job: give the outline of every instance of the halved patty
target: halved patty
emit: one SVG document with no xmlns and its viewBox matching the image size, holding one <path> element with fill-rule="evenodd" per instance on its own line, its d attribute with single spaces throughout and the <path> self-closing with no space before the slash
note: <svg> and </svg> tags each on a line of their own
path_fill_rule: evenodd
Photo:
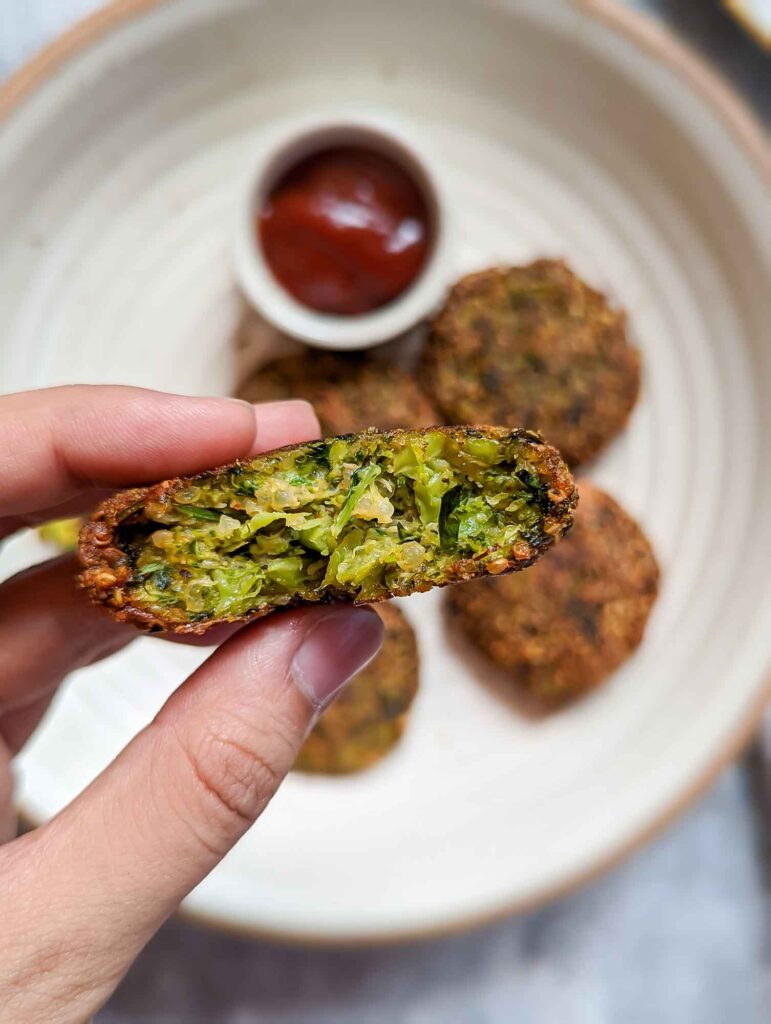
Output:
<svg viewBox="0 0 771 1024">
<path fill-rule="evenodd" d="M 610 308 L 604 296 L 584 283 L 561 261 L 539 260 L 527 266 L 491 269 L 465 277 L 455 285 L 436 320 L 420 361 L 420 382 L 448 422 L 518 425 L 539 431 L 574 467 L 590 458 L 623 427 L 637 399 L 640 381 L 639 353 L 628 343 L 624 313 Z"/>
<path fill-rule="evenodd" d="M 651 547 L 641 528 L 609 495 L 582 481 L 576 522 L 569 536 L 547 558 L 525 573 L 499 580 L 484 580 L 451 590 L 448 596 L 454 620 L 474 644 L 510 675 L 514 683 L 545 704 L 557 704 L 600 685 L 638 646 L 658 590 L 659 570 Z"/>
<path fill-rule="evenodd" d="M 576 499 L 572 477 L 557 453 L 529 431 L 438 427 L 422 431 L 368 432 L 295 445 L 192 477 L 113 495 L 96 511 L 81 533 L 82 584 L 93 600 L 105 604 L 117 618 L 148 628 L 201 633 L 214 623 L 248 621 L 281 607 L 330 601 L 374 602 L 488 574 L 501 574 L 528 566 L 570 527 Z"/>
<path fill-rule="evenodd" d="M 417 645 L 413 629 L 395 603 L 382 603 L 375 608 L 385 624 L 384 644 L 379 655 L 345 687 L 342 693 L 325 712 L 306 740 L 295 763 L 295 768 L 302 771 L 333 774 L 354 772 L 369 767 L 390 751 L 399 740 L 406 724 L 408 710 L 417 692 L 419 671 Z"/>
<path fill-rule="evenodd" d="M 299 354 L 282 357 L 262 367 L 240 388 L 238 396 L 248 401 L 259 402 L 299 398 L 309 401 L 315 408 L 323 433 L 331 435 L 352 433 L 375 427 L 381 430 L 424 428 L 440 423 L 441 417 L 416 382 L 415 376 L 393 364 L 380 361 L 366 355 L 325 353 L 310 350 Z"/>
</svg>

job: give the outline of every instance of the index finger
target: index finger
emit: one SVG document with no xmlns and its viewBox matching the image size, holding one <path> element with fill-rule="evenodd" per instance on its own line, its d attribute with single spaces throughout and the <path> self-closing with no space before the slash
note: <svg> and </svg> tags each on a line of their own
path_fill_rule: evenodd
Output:
<svg viewBox="0 0 771 1024">
<path fill-rule="evenodd" d="M 0 516 L 14 516 L 55 507 L 92 488 L 114 488 L 158 481 L 166 477 L 190 474 L 265 450 L 318 436 L 318 422 L 310 405 L 302 400 L 254 406 L 239 400 L 223 398 L 195 398 L 121 386 L 71 386 L 14 394 L 0 398 Z"/>
</svg>

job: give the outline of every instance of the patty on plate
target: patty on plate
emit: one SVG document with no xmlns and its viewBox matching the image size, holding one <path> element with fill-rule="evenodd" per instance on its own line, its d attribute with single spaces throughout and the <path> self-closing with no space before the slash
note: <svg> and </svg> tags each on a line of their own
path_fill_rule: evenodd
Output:
<svg viewBox="0 0 771 1024">
<path fill-rule="evenodd" d="M 658 590 L 659 572 L 652 548 L 638 524 L 608 494 L 582 481 L 578 511 L 572 531 L 544 560 L 525 573 L 498 580 L 482 580 L 451 591 L 448 595 L 453 620 L 487 657 L 508 673 L 515 684 L 544 704 L 559 704 L 600 685 L 639 645 Z"/>
<path fill-rule="evenodd" d="M 458 280 L 435 321 L 420 360 L 419 379 L 447 422 L 520 426 L 539 431 L 573 467 L 589 459 L 624 426 L 637 398 L 641 379 L 638 351 L 627 342 L 625 313 L 611 308 L 603 295 L 583 282 L 562 261 L 539 260 L 526 266 L 489 269 Z"/>
<path fill-rule="evenodd" d="M 146 629 L 201 633 L 216 623 L 250 621 L 282 607 L 339 601 L 365 604 L 490 574 L 498 575 L 528 567 L 570 528 L 576 495 L 572 477 L 555 450 L 527 431 L 492 428 L 436 427 L 421 431 L 367 432 L 292 445 L 198 475 L 122 492 L 107 499 L 90 518 L 81 534 L 79 553 L 84 569 L 79 580 L 93 601 L 105 605 L 116 618 Z"/>
<path fill-rule="evenodd" d="M 393 602 L 379 604 L 376 609 L 385 624 L 384 644 L 379 655 L 347 685 L 311 731 L 299 753 L 295 766 L 300 771 L 332 774 L 356 772 L 369 767 L 390 751 L 402 735 L 407 719 L 407 713 L 418 689 L 418 653 L 414 632 L 403 614 Z"/>
<path fill-rule="evenodd" d="M 260 402 L 298 398 L 308 400 L 315 408 L 323 433 L 333 435 L 357 432 L 373 426 L 381 430 L 425 428 L 441 422 L 441 418 L 416 382 L 415 377 L 394 364 L 380 361 L 359 353 L 325 353 L 309 350 L 302 353 L 281 357 L 257 370 L 239 389 L 238 396 L 250 402 Z"/>
</svg>

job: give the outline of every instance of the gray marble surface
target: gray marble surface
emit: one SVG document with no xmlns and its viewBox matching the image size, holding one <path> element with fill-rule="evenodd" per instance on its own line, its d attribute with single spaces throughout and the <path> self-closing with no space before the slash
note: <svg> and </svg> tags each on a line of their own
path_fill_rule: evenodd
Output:
<svg viewBox="0 0 771 1024">
<path fill-rule="evenodd" d="M 384 949 L 340 952 L 291 949 L 214 934 L 179 920 L 169 922 L 141 955 L 117 993 L 97 1019 L 100 1024 L 386 1024 L 720 1024 L 758 1024 L 771 1018 L 771 900 L 768 887 L 769 858 L 752 793 L 757 775 L 751 759 L 728 769 L 705 798 L 648 848 L 594 884 L 542 910 L 444 941 Z M 769 121 L 771 117 L 771 64 L 720 9 L 716 0 L 636 0 L 635 6 L 653 10 L 677 32 L 711 57 Z M 0 75 L 5 74 L 73 20 L 98 6 L 97 0 L 0 0 Z"/>
</svg>

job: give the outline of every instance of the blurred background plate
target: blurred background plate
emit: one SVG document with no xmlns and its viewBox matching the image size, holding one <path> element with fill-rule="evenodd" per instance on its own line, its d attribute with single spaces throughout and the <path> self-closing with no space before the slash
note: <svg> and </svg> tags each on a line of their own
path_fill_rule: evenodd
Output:
<svg viewBox="0 0 771 1024">
<path fill-rule="evenodd" d="M 419 632 L 423 685 L 402 746 L 376 769 L 349 780 L 291 777 L 258 825 L 187 901 L 188 909 L 221 924 L 306 940 L 384 939 L 443 931 L 543 900 L 592 875 L 656 830 L 701 789 L 753 731 L 766 699 L 771 639 L 770 539 L 766 530 L 771 456 L 771 355 L 767 345 L 769 254 L 763 143 L 741 106 L 687 53 L 605 2 L 394 3 L 122 0 L 64 39 L 10 82 L 0 97 L 7 111 L 0 168 L 2 390 L 77 381 L 129 383 L 201 394 L 233 386 L 232 337 L 241 312 L 228 257 L 235 184 L 267 119 L 346 99 L 409 115 L 445 162 L 460 229 L 457 273 L 495 262 L 564 254 L 581 274 L 627 308 L 645 363 L 644 393 L 629 428 L 593 468 L 592 475 L 643 521 L 664 567 L 664 584 L 644 645 L 605 690 L 544 722 L 519 717 L 485 682 L 483 671 L 445 630 L 438 592 L 401 603 Z M 108 662 L 74 676 L 20 762 L 20 805 L 33 819 L 44 820 L 68 801 L 158 708 L 203 655 L 144 638 Z M 4 574 L 42 554 L 36 540 L 20 537 L 1 554 Z"/>
<path fill-rule="evenodd" d="M 724 0 L 726 8 L 734 14 L 739 21 L 765 49 L 771 50 L 771 4 L 766 0 Z"/>
</svg>

